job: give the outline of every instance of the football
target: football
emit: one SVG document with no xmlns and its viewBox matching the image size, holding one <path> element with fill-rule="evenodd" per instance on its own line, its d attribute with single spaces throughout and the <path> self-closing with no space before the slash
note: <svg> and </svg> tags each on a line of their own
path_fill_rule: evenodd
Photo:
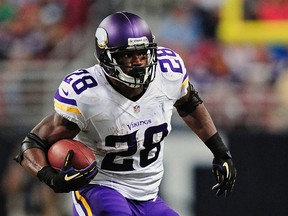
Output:
<svg viewBox="0 0 288 216">
<path fill-rule="evenodd" d="M 96 160 L 95 156 L 91 149 L 79 141 L 71 139 L 63 139 L 54 143 L 49 149 L 47 155 L 47 157 L 51 167 L 57 170 L 60 170 L 63 164 L 69 150 L 73 150 L 74 151 L 74 155 L 71 162 L 73 167 L 78 170 L 83 169 L 90 165 L 92 162 Z"/>
</svg>

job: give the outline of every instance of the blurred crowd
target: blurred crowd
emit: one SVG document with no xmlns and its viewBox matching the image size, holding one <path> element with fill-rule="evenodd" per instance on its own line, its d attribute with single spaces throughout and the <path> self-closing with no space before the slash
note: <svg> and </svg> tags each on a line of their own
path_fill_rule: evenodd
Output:
<svg viewBox="0 0 288 216">
<path fill-rule="evenodd" d="M 180 53 L 184 59 L 187 69 L 190 74 L 190 78 L 204 99 L 205 102 L 217 124 L 225 130 L 244 129 L 277 132 L 288 129 L 288 118 L 287 103 L 288 99 L 286 95 L 288 85 L 287 81 L 288 73 L 288 48 L 287 44 L 260 44 L 246 43 L 230 44 L 224 43 L 217 38 L 217 28 L 221 15 L 218 8 L 221 7 L 221 1 L 203 1 L 190 0 L 190 5 L 184 4 L 180 4 L 171 8 L 171 13 L 167 13 L 159 29 L 157 40 Z M 258 0 L 260 10 L 264 5 L 272 4 L 288 4 L 288 0 L 274 0 L 272 1 Z"/>
<path fill-rule="evenodd" d="M 70 60 L 73 56 L 73 53 L 66 51 L 61 52 L 61 55 L 55 53 L 55 49 L 64 41 L 73 35 L 80 35 L 76 32 L 84 31 L 88 21 L 89 9 L 93 1 L 87 0 L 0 0 L 0 62 L 9 62 L 6 64 L 1 64 L 0 72 L 2 76 L 5 74 L 18 77 L 26 73 L 25 64 L 17 64 L 26 60 L 28 65 L 35 60 L 39 60 L 44 61 L 50 59 L 62 58 Z M 20 141 L 18 139 L 23 133 L 19 133 L 17 128 L 8 127 L 8 129 L 1 128 L 0 140 L 1 144 L 0 152 L 1 160 L 1 167 L 5 172 L 0 174 L 0 215 L 5 216 L 62 216 L 71 214 L 71 206 L 64 206 L 67 195 L 57 195 L 51 190 L 43 184 L 24 173 L 22 168 L 12 160 L 17 153 L 14 148 L 18 149 Z M 9 114 L 5 108 L 5 98 L 9 97 L 11 101 L 17 101 L 16 105 L 23 99 L 12 93 L 22 86 L 31 84 L 25 79 L 23 84 L 17 85 L 10 83 L 5 83 L 0 77 L 0 86 L 6 88 L 4 92 L 0 91 L 1 100 L 0 103 L 0 126 L 1 124 L 3 115 Z M 30 99 L 38 100 L 36 94 L 36 87 L 34 92 Z M 9 65 L 9 67 L 3 67 L 3 65 Z M 71 40 L 69 46 L 73 45 Z"/>
<path fill-rule="evenodd" d="M 288 19 L 288 12 L 287 14 L 288 6 L 288 1 L 286 0 L 255 0 L 251 1 L 247 0 L 244 0 L 244 17 L 245 19 L 258 20 L 283 20 Z"/>
<path fill-rule="evenodd" d="M 0 0 L 0 59 L 41 59 L 49 57 L 50 53 L 60 41 L 76 29 L 80 29 L 85 27 L 87 11 L 92 1 L 88 0 L 6 0 Z"/>
</svg>

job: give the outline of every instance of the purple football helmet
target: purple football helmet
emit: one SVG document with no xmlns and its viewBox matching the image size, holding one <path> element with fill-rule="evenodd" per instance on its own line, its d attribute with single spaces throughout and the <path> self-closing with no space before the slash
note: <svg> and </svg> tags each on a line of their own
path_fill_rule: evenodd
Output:
<svg viewBox="0 0 288 216">
<path fill-rule="evenodd" d="M 147 85 L 154 79 L 157 59 L 156 58 L 156 53 L 157 45 L 154 41 L 154 37 L 151 32 L 150 28 L 144 20 L 138 16 L 134 14 L 126 12 L 116 12 L 104 19 L 100 24 L 95 33 L 96 54 L 100 64 L 104 69 L 106 75 L 123 83 L 130 87 L 135 88 L 139 87 L 143 85 Z M 115 58 L 116 55 L 121 55 L 121 53 L 133 52 L 138 50 L 147 52 L 148 62 L 146 66 L 130 66 L 120 65 Z M 125 67 L 130 68 L 132 73 L 126 74 L 121 69 Z"/>
</svg>

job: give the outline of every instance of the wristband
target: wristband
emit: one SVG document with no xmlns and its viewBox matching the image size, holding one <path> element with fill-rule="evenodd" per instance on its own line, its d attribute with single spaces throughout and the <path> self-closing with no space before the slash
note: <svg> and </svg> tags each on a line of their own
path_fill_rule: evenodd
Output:
<svg viewBox="0 0 288 216">
<path fill-rule="evenodd" d="M 212 136 L 205 142 L 206 146 L 210 149 L 213 154 L 215 158 L 232 158 L 230 154 L 229 150 L 225 145 L 222 140 L 218 132 L 217 132 Z"/>
<path fill-rule="evenodd" d="M 55 174 L 55 170 L 49 166 L 47 166 L 43 167 L 40 171 L 38 171 L 37 175 L 38 179 L 42 182 L 44 182 L 49 185 L 51 184 L 51 181 L 52 179 Z"/>
</svg>

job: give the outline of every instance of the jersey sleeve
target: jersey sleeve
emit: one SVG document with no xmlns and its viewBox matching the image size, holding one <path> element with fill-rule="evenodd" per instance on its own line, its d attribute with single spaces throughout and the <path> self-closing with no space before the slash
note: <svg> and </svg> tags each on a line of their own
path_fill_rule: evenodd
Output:
<svg viewBox="0 0 288 216">
<path fill-rule="evenodd" d="M 55 94 L 54 99 L 54 108 L 57 113 L 78 125 L 80 129 L 84 129 L 87 125 L 87 121 L 82 111 L 81 98 L 84 91 L 89 87 L 94 87 L 92 86 L 97 84 L 93 80 L 88 71 L 84 70 L 79 70 L 66 76 L 61 83 L 58 88 Z"/>
<path fill-rule="evenodd" d="M 158 67 L 160 70 L 165 84 L 163 84 L 166 91 L 171 98 L 178 99 L 182 97 L 187 94 L 188 90 L 189 76 L 186 69 L 185 65 L 182 59 L 179 54 L 168 48 L 163 47 L 159 47 L 157 51 L 158 63 Z"/>
</svg>

